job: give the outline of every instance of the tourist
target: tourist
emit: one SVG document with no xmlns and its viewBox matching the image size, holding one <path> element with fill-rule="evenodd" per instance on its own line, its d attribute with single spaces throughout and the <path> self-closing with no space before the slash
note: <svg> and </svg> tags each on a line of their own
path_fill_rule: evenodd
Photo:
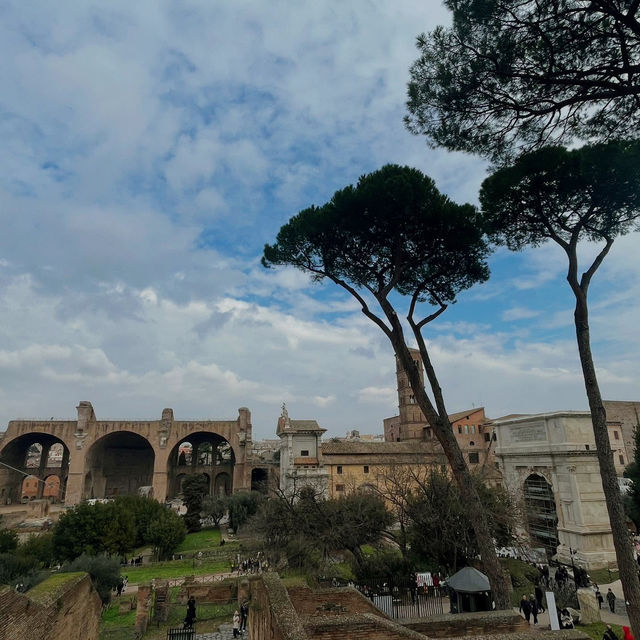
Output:
<svg viewBox="0 0 640 640">
<path fill-rule="evenodd" d="M 607 627 L 603 635 L 603 640 L 619 640 L 615 633 L 614 632 L 611 627 L 611 625 L 607 625 Z"/>
<path fill-rule="evenodd" d="M 184 622 L 183 629 L 189 629 L 193 628 L 193 625 L 196 618 L 196 603 L 195 599 L 192 595 L 187 602 L 187 614 Z"/>
<path fill-rule="evenodd" d="M 239 637 L 240 633 L 240 616 L 238 610 L 236 610 L 233 615 L 233 636 L 234 638 Z"/>
<path fill-rule="evenodd" d="M 624 640 L 634 640 L 634 638 L 628 626 L 624 626 L 622 627 L 623 631 L 623 636 Z"/>
<path fill-rule="evenodd" d="M 611 612 L 615 614 L 615 605 L 616 597 L 611 588 L 609 588 L 606 596 L 609 606 Z"/>
<path fill-rule="evenodd" d="M 568 609 L 564 608 L 561 612 L 559 617 L 560 621 L 560 629 L 574 629 L 574 624 L 572 616 Z"/>
<path fill-rule="evenodd" d="M 244 601 L 240 608 L 240 629 L 243 634 L 246 630 L 248 617 L 248 613 L 249 609 L 247 601 Z"/>
<path fill-rule="evenodd" d="M 523 613 L 525 618 L 528 623 L 530 623 L 531 611 L 531 605 L 526 595 L 523 595 L 520 604 L 519 611 Z"/>
<path fill-rule="evenodd" d="M 536 625 L 538 624 L 538 607 L 536 599 L 533 594 L 531 594 L 529 599 L 529 603 L 533 620 L 533 624 Z"/>
<path fill-rule="evenodd" d="M 602 595 L 598 585 L 596 583 L 595 588 L 595 596 L 598 603 L 598 606 L 600 610 L 604 601 L 604 599 Z"/>
<path fill-rule="evenodd" d="M 545 611 L 543 604 L 543 591 L 540 584 L 536 584 L 534 589 L 538 611 L 541 613 Z"/>
</svg>

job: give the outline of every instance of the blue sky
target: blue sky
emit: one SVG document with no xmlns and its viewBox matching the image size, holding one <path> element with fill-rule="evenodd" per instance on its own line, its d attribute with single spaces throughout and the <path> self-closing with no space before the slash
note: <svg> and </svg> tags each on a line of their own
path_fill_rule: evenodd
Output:
<svg viewBox="0 0 640 640">
<path fill-rule="evenodd" d="M 330 286 L 310 285 L 305 276 L 290 270 L 265 271 L 258 263 L 264 243 L 273 241 L 280 226 L 300 209 L 325 202 L 338 189 L 388 162 L 416 166 L 435 179 L 440 189 L 456 200 L 474 202 L 487 166 L 475 157 L 427 149 L 423 140 L 408 133 L 402 125 L 408 68 L 416 55 L 415 36 L 449 19 L 438 3 L 362 0 L 347 3 L 111 1 L 107 4 L 87 1 L 60 3 L 3 2 L 0 9 L 0 83 L 0 217 L 0 428 L 16 417 L 73 417 L 78 400 L 91 400 L 99 418 L 156 418 L 170 405 L 178 418 L 233 419 L 241 405 L 252 409 L 255 438 L 272 437 L 283 400 L 294 418 L 315 418 L 334 436 L 353 428 L 381 433 L 383 418 L 396 413 L 394 361 L 390 346 L 349 299 Z M 450 412 L 484 404 L 489 415 L 587 407 L 573 337 L 570 291 L 564 281 L 564 257 L 554 245 L 515 255 L 500 249 L 491 259 L 492 280 L 469 291 L 427 331 Z M 594 349 L 604 395 L 610 399 L 638 399 L 640 264 L 638 234 L 619 239 L 594 283 L 591 296 Z"/>
</svg>

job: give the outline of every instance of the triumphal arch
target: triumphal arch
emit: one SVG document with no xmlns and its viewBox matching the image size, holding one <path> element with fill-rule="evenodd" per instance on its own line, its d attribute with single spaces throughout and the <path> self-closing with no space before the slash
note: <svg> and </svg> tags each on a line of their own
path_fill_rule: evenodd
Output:
<svg viewBox="0 0 640 640">
<path fill-rule="evenodd" d="M 262 470 L 253 468 L 251 415 L 248 408 L 239 408 L 237 419 L 220 421 L 176 421 L 171 408 L 164 409 L 159 420 L 138 421 L 98 420 L 90 401 L 81 401 L 77 408 L 77 420 L 12 420 L 0 441 L 0 500 L 1 504 L 43 497 L 73 505 L 84 499 L 132 495 L 142 492 L 161 501 L 180 495 L 182 481 L 189 475 L 204 475 L 208 482 L 210 495 L 223 495 L 252 488 L 252 476 Z"/>
</svg>

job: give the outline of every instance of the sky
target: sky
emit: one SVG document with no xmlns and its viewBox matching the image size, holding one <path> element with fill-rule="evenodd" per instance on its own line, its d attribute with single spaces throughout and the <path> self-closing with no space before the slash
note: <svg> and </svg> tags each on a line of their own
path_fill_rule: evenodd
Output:
<svg viewBox="0 0 640 640">
<path fill-rule="evenodd" d="M 386 337 L 362 315 L 354 301 L 330 284 L 312 284 L 304 274 L 290 269 L 265 270 L 259 263 L 264 243 L 273 242 L 280 226 L 304 207 L 323 204 L 339 189 L 389 162 L 417 167 L 435 179 L 439 189 L 458 202 L 474 202 L 488 166 L 477 157 L 432 149 L 403 127 L 409 66 L 417 56 L 415 37 L 450 19 L 438 2 L 362 0 L 308 3 L 201 0 L 28 3 L 17 0 L 0 4 L 0 193 L 0 430 L 16 418 L 75 418 L 78 401 L 91 400 L 98 419 L 159 419 L 163 408 L 172 406 L 176 419 L 236 419 L 239 406 L 251 408 L 254 439 L 273 438 L 283 401 L 293 419 L 315 419 L 334 437 L 356 428 L 363 433 L 382 433 L 382 419 L 397 414 L 394 356 Z M 487 416 L 587 408 L 575 343 L 564 255 L 555 244 L 516 254 L 500 249 L 491 258 L 492 279 L 468 291 L 425 331 L 450 413 L 484 405 Z M 590 293 L 593 349 L 603 395 L 610 400 L 639 400 L 640 243 L 637 233 L 619 239 L 595 279 Z M 594 246 L 585 246 L 582 258 L 593 256 Z"/>
</svg>

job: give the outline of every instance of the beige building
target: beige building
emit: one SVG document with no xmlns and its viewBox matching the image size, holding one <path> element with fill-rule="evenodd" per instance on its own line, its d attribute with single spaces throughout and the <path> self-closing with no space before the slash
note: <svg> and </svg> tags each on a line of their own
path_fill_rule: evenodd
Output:
<svg viewBox="0 0 640 640">
<path fill-rule="evenodd" d="M 600 475 L 590 413 L 567 411 L 523 416 L 510 416 L 492 421 L 497 437 L 495 454 L 501 469 L 505 486 L 519 494 L 523 500 L 527 527 L 533 546 L 543 546 L 552 554 L 557 551 L 558 560 L 571 563 L 570 549 L 575 551 L 574 559 L 576 563 L 587 568 L 605 567 L 610 562 L 615 562 L 615 555 L 606 505 Z M 613 423 L 609 428 L 611 444 L 620 443 L 619 424 Z M 623 471 L 619 463 L 618 472 Z"/>
<path fill-rule="evenodd" d="M 316 420 L 291 420 L 285 405 L 283 404 L 281 416 L 278 420 L 276 432 L 280 439 L 280 491 L 289 495 L 296 493 L 306 486 L 326 497 L 328 489 L 328 471 L 324 464 L 322 456 L 321 440 L 322 434 L 327 431 L 320 427 Z"/>
</svg>

